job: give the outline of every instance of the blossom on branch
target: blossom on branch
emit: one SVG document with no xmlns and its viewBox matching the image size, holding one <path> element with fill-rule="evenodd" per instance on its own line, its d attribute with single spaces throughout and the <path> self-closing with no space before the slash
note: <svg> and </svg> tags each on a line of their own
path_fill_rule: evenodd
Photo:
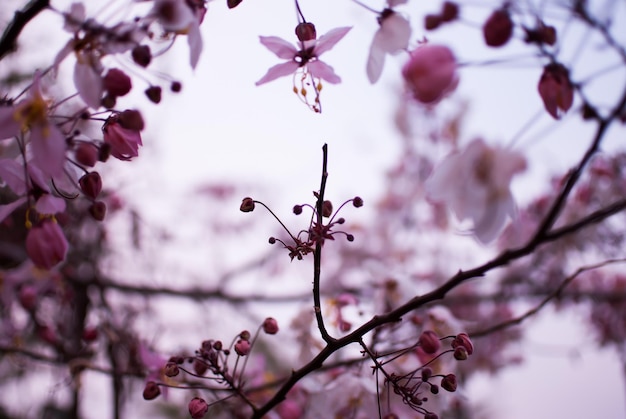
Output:
<svg viewBox="0 0 626 419">
<path fill-rule="evenodd" d="M 527 161 L 520 153 L 502 148 L 488 146 L 481 138 L 473 141 L 462 151 L 451 154 L 437 167 L 425 184 L 428 199 L 446 203 L 460 220 L 469 219 L 473 221 L 473 233 L 480 242 L 487 243 L 495 239 L 504 225 L 508 217 L 514 217 L 516 213 L 516 206 L 510 190 L 510 184 L 513 176 L 525 170 Z"/>
<path fill-rule="evenodd" d="M 300 86 L 296 86 L 294 81 L 294 92 L 299 95 L 301 99 L 315 111 L 319 113 L 319 93 L 322 79 L 332 84 L 337 84 L 342 80 L 336 75 L 332 67 L 319 59 L 322 54 L 331 49 L 350 31 L 351 27 L 340 27 L 330 31 L 318 39 L 305 37 L 300 39 L 298 48 L 282 38 L 271 36 L 260 36 L 260 42 L 277 56 L 288 61 L 271 67 L 265 75 L 254 84 L 258 86 L 284 76 L 295 74 L 301 71 Z M 310 104 L 307 98 L 307 90 L 305 86 L 311 85 L 315 93 L 314 103 Z M 302 31 L 315 37 L 315 29 Z M 311 24 L 306 22 L 307 28 L 315 27 Z M 300 24 L 298 28 L 303 28 Z"/>
</svg>

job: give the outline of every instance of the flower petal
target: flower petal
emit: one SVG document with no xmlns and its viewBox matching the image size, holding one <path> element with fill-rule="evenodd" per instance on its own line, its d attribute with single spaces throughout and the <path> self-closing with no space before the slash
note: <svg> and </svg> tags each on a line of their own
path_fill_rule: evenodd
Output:
<svg viewBox="0 0 626 419">
<path fill-rule="evenodd" d="M 65 199 L 61 198 L 49 194 L 45 194 L 37 200 L 35 207 L 38 213 L 43 214 L 54 214 L 64 212 L 66 207 L 66 203 Z"/>
<path fill-rule="evenodd" d="M 202 36 L 200 30 L 199 24 L 195 21 L 190 27 L 187 35 L 187 39 L 190 50 L 190 62 L 192 69 L 195 69 L 198 63 L 203 47 L 203 43 Z"/>
<path fill-rule="evenodd" d="M 290 60 L 294 58 L 298 51 L 292 44 L 281 38 L 274 36 L 260 36 L 260 41 L 263 45 L 280 58 Z"/>
<path fill-rule="evenodd" d="M 15 194 L 22 195 L 26 193 L 26 184 L 24 176 L 24 167 L 17 161 L 13 159 L 0 159 L 0 180 L 4 182 Z"/>
<path fill-rule="evenodd" d="M 332 84 L 336 84 L 341 82 L 340 77 L 335 74 L 333 68 L 327 64 L 319 60 L 315 60 L 307 64 L 307 68 L 311 74 L 315 77 L 323 79 Z"/>
<path fill-rule="evenodd" d="M 16 120 L 15 117 L 16 108 L 12 106 L 8 107 L 2 106 L 4 107 L 0 107 L 0 140 L 12 138 L 18 134 L 20 130 L 20 126 Z"/>
<path fill-rule="evenodd" d="M 320 37 L 317 42 L 314 51 L 317 56 L 318 56 L 331 49 L 351 30 L 351 27 L 340 27 L 332 30 Z"/>
<path fill-rule="evenodd" d="M 299 64 L 293 61 L 288 61 L 271 67 L 268 71 L 260 80 L 255 83 L 256 86 L 272 81 L 278 78 L 292 74 L 299 68 Z"/>
<path fill-rule="evenodd" d="M 26 197 L 22 197 L 13 202 L 9 204 L 4 205 L 0 205 L 0 223 L 15 210 L 25 203 L 27 199 Z"/>
<path fill-rule="evenodd" d="M 83 61 L 82 57 L 78 56 L 74 69 L 73 80 L 81 99 L 90 107 L 97 110 L 101 105 L 101 99 L 103 91 L 103 85 L 101 75 L 94 70 L 93 66 Z"/>
<path fill-rule="evenodd" d="M 54 177 L 63 175 L 63 168 L 65 161 L 65 155 L 66 147 L 65 138 L 55 125 L 49 125 L 45 126 L 36 126 L 31 129 L 31 141 L 33 152 L 33 163 L 37 165 L 45 174 Z"/>
<path fill-rule="evenodd" d="M 384 65 L 385 59 L 385 52 L 381 46 L 379 41 L 377 41 L 377 37 L 379 39 L 380 29 L 375 35 L 372 43 L 370 47 L 370 50 L 366 66 L 366 71 L 369 81 L 373 84 L 377 82 L 381 76 Z"/>
<path fill-rule="evenodd" d="M 392 8 L 398 5 L 403 4 L 405 4 L 409 1 L 407 0 L 388 0 L 387 3 L 388 4 L 390 8 Z"/>
</svg>

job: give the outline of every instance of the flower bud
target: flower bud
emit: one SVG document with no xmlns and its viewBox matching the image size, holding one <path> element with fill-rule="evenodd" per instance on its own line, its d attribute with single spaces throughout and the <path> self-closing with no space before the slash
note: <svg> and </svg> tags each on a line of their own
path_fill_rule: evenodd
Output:
<svg viewBox="0 0 626 419">
<path fill-rule="evenodd" d="M 160 86 L 151 86 L 145 90 L 145 93 L 149 100 L 156 104 L 160 103 L 161 100 L 162 90 Z"/>
<path fill-rule="evenodd" d="M 363 205 L 363 200 L 361 197 L 357 196 L 358 197 L 353 198 L 353 206 L 357 208 L 364 206 Z"/>
<path fill-rule="evenodd" d="M 303 210 L 302 205 L 295 205 L 293 208 L 293 212 L 295 215 L 299 215 L 301 214 Z"/>
<path fill-rule="evenodd" d="M 553 63 L 546 66 L 538 84 L 538 91 L 546 109 L 553 118 L 559 119 L 563 113 L 567 112 L 571 107 L 573 103 L 573 97 L 574 91 L 573 86 L 569 78 L 569 71 L 561 64 L 557 63 Z"/>
<path fill-rule="evenodd" d="M 314 24 L 308 22 L 304 22 L 298 24 L 295 29 L 295 33 L 299 40 L 303 42 L 316 39 L 316 30 Z"/>
<path fill-rule="evenodd" d="M 432 412 L 429 412 L 424 415 L 424 419 L 438 419 L 438 415 Z"/>
<path fill-rule="evenodd" d="M 454 56 L 451 50 L 447 47 L 440 45 L 424 44 L 411 52 L 409 60 L 404 66 L 402 70 L 402 74 L 408 88 L 411 92 L 416 100 L 422 103 L 431 104 L 435 103 L 455 89 L 458 83 L 458 77 L 456 73 L 457 64 Z"/>
<path fill-rule="evenodd" d="M 433 14 L 429 14 L 425 16 L 424 21 L 424 28 L 427 30 L 432 30 L 436 29 L 440 26 L 442 22 L 442 18 L 438 15 Z"/>
<path fill-rule="evenodd" d="M 440 349 L 441 343 L 438 336 L 434 331 L 430 330 L 425 330 L 420 336 L 418 342 L 424 352 L 428 354 L 434 354 Z"/>
<path fill-rule="evenodd" d="M 182 89 L 182 84 L 178 81 L 173 81 L 170 86 L 170 90 L 175 93 L 179 93 Z"/>
<path fill-rule="evenodd" d="M 165 367 L 164 370 L 164 374 L 168 377 L 173 377 L 178 375 L 180 371 L 178 365 L 174 362 L 168 362 Z"/>
<path fill-rule="evenodd" d="M 106 215 L 106 204 L 102 201 L 97 201 L 92 203 L 88 210 L 90 214 L 95 220 L 99 221 L 103 221 Z"/>
<path fill-rule="evenodd" d="M 19 301 L 22 307 L 28 311 L 32 311 L 36 309 L 36 305 L 38 297 L 37 294 L 37 290 L 34 286 L 30 285 L 22 286 L 19 292 Z"/>
<path fill-rule="evenodd" d="M 272 335 L 276 334 L 279 330 L 279 328 L 276 319 L 272 318 L 273 317 L 269 317 L 264 320 L 263 325 L 263 329 L 265 333 Z"/>
<path fill-rule="evenodd" d="M 195 374 L 199 376 L 203 376 L 206 372 L 208 370 L 208 366 L 205 362 L 195 358 L 193 366 Z"/>
<path fill-rule="evenodd" d="M 47 219 L 37 226 L 30 229 L 27 235 L 25 244 L 27 253 L 29 257 L 38 268 L 50 269 L 65 259 L 68 248 L 68 243 L 59 225 L 53 220 Z"/>
<path fill-rule="evenodd" d="M 468 358 L 468 353 L 466 349 L 464 347 L 460 346 L 454 349 L 454 353 L 453 355 L 455 359 L 460 361 L 465 360 Z"/>
<path fill-rule="evenodd" d="M 88 327 L 83 330 L 82 337 L 82 339 L 86 342 L 91 342 L 95 341 L 98 337 L 98 329 L 95 327 Z"/>
<path fill-rule="evenodd" d="M 421 371 L 421 377 L 422 381 L 428 381 L 430 377 L 431 377 L 433 372 L 431 368 L 429 367 L 423 367 Z"/>
<path fill-rule="evenodd" d="M 241 0 L 227 0 L 227 4 L 229 9 L 235 8 L 237 6 L 243 1 Z"/>
<path fill-rule="evenodd" d="M 452 348 L 463 347 L 466 351 L 468 355 L 472 355 L 474 349 L 472 341 L 466 333 L 459 333 L 454 339 L 451 344 Z"/>
<path fill-rule="evenodd" d="M 109 70 L 103 78 L 103 86 L 104 90 L 108 92 L 110 96 L 116 97 L 123 96 L 130 92 L 132 88 L 132 82 L 129 76 L 122 71 L 118 69 L 114 68 Z"/>
<path fill-rule="evenodd" d="M 332 215 L 333 210 L 333 206 L 331 201 L 327 200 L 323 202 L 322 207 L 322 216 L 328 218 Z"/>
<path fill-rule="evenodd" d="M 189 403 L 188 407 L 190 415 L 194 419 L 200 419 L 204 417 L 208 410 L 208 404 L 203 399 L 198 397 L 194 397 Z"/>
<path fill-rule="evenodd" d="M 140 131 L 144 129 L 145 125 L 143 118 L 140 112 L 136 110 L 127 109 L 117 115 L 117 121 L 121 127 L 130 130 L 136 131 Z"/>
<path fill-rule="evenodd" d="M 248 340 L 239 339 L 236 343 L 234 347 L 236 353 L 240 356 L 245 356 L 249 354 L 251 347 L 251 346 Z"/>
<path fill-rule="evenodd" d="M 244 340 L 249 341 L 251 336 L 250 332 L 247 330 L 243 330 L 239 335 L 240 338 Z"/>
<path fill-rule="evenodd" d="M 432 384 L 430 386 L 430 392 L 433 394 L 438 394 L 439 392 L 439 386 Z"/>
<path fill-rule="evenodd" d="M 500 47 L 506 44 L 511 38 L 513 31 L 513 22 L 508 11 L 505 9 L 501 9 L 493 12 L 483 26 L 483 35 L 487 45 L 493 47 Z"/>
<path fill-rule="evenodd" d="M 453 374 L 449 374 L 442 378 L 441 385 L 441 387 L 450 392 L 455 392 L 457 388 L 457 379 L 455 375 Z"/>
<path fill-rule="evenodd" d="M 131 55 L 135 63 L 142 67 L 146 67 L 150 64 L 152 57 L 150 47 L 146 45 L 138 45 L 132 49 Z"/>
<path fill-rule="evenodd" d="M 442 6 L 442 10 L 440 15 L 443 22 L 449 22 L 453 21 L 457 19 L 459 15 L 459 7 L 455 2 L 445 1 Z"/>
<path fill-rule="evenodd" d="M 152 400 L 159 396 L 161 392 L 159 386 L 153 381 L 148 381 L 144 389 L 143 394 L 143 398 L 146 400 Z"/>
<path fill-rule="evenodd" d="M 95 200 L 100 193 L 102 189 L 102 181 L 100 176 L 98 172 L 89 172 L 81 177 L 79 180 L 79 185 L 83 193 L 88 197 Z"/>
<path fill-rule="evenodd" d="M 91 167 L 95 166 L 95 165 L 98 160 L 98 149 L 95 145 L 90 143 L 80 142 L 77 146 L 74 152 L 77 162 L 85 166 Z"/>
<path fill-rule="evenodd" d="M 255 203 L 253 199 L 249 197 L 247 197 L 242 200 L 242 203 L 240 207 L 240 211 L 245 212 L 252 212 L 255 208 Z"/>
</svg>

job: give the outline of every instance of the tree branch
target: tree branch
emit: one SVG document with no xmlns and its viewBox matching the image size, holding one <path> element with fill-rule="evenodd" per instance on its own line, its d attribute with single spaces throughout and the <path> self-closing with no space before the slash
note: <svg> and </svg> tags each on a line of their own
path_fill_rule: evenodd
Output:
<svg viewBox="0 0 626 419">
<path fill-rule="evenodd" d="M 0 61 L 9 54 L 16 51 L 18 47 L 17 41 L 21 32 L 27 24 L 41 12 L 49 6 L 49 0 L 31 0 L 23 9 L 15 12 L 13 20 L 9 23 L 0 39 Z"/>
</svg>

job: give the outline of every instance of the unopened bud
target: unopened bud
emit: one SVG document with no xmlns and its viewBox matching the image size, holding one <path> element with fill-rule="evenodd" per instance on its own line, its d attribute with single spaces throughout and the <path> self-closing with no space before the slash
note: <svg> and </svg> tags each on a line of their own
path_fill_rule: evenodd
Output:
<svg viewBox="0 0 626 419">
<path fill-rule="evenodd" d="M 117 121 L 123 128 L 136 131 L 141 131 L 144 129 L 145 125 L 143 118 L 140 112 L 136 110 L 129 110 L 125 110 L 117 115 Z"/>
<path fill-rule="evenodd" d="M 170 86 L 170 90 L 175 93 L 179 93 L 182 89 L 182 85 L 181 83 L 177 81 L 173 81 Z"/>
<path fill-rule="evenodd" d="M 165 367 L 164 370 L 164 374 L 168 377 L 173 377 L 178 375 L 180 371 L 179 368 L 177 364 L 173 362 L 168 362 Z"/>
<path fill-rule="evenodd" d="M 239 336 L 241 339 L 249 341 L 249 340 L 251 336 L 250 332 L 246 330 L 245 330 L 241 332 Z"/>
<path fill-rule="evenodd" d="M 299 215 L 301 214 L 303 210 L 302 205 L 295 205 L 293 208 L 293 212 L 295 215 Z"/>
<path fill-rule="evenodd" d="M 95 165 L 98 160 L 98 149 L 94 144 L 84 142 L 80 142 L 77 146 L 75 150 L 75 157 L 77 162 L 85 166 L 92 167 Z"/>
<path fill-rule="evenodd" d="M 308 22 L 304 22 L 298 24 L 295 29 L 295 33 L 300 41 L 303 42 L 316 39 L 316 30 L 314 24 Z"/>
<path fill-rule="evenodd" d="M 102 189 L 102 181 L 100 176 L 98 172 L 89 172 L 81 177 L 79 180 L 79 185 L 83 193 L 88 197 L 95 200 L 100 193 Z"/>
<path fill-rule="evenodd" d="M 443 378 L 441 382 L 441 387 L 450 392 L 455 392 L 457 388 L 457 379 L 455 375 L 453 374 L 449 374 L 444 377 Z"/>
<path fill-rule="evenodd" d="M 459 15 L 459 7 L 455 2 L 445 1 L 443 5 L 442 4 L 441 18 L 443 22 L 449 22 L 453 21 L 457 19 Z"/>
<path fill-rule="evenodd" d="M 424 21 L 424 28 L 427 30 L 432 30 L 436 29 L 440 26 L 442 22 L 442 18 L 438 15 L 433 14 L 429 14 L 425 16 Z"/>
<path fill-rule="evenodd" d="M 135 63 L 142 67 L 146 67 L 150 64 L 152 57 L 151 52 L 149 46 L 145 45 L 140 45 L 133 48 L 131 54 L 133 59 Z"/>
<path fill-rule="evenodd" d="M 147 382 L 143 392 L 143 398 L 146 400 L 152 400 L 159 396 L 161 392 L 159 387 L 154 381 L 151 381 Z"/>
<path fill-rule="evenodd" d="M 499 47 L 505 45 L 511 38 L 513 31 L 513 22 L 508 11 L 505 9 L 501 9 L 493 12 L 483 26 L 483 33 L 486 44 L 492 47 Z"/>
<path fill-rule="evenodd" d="M 353 198 L 353 206 L 357 208 L 364 206 L 363 205 L 363 200 L 361 197 L 357 196 L 358 197 Z"/>
<path fill-rule="evenodd" d="M 468 358 L 468 353 L 466 349 L 464 347 L 460 346 L 454 349 L 454 357 L 455 359 L 460 361 L 465 360 Z"/>
<path fill-rule="evenodd" d="M 99 221 L 103 221 L 106 215 L 106 210 L 107 208 L 105 203 L 101 201 L 97 201 L 92 203 L 88 210 L 90 214 L 95 220 Z"/>
<path fill-rule="evenodd" d="M 245 356 L 249 354 L 251 348 L 250 341 L 241 339 L 236 342 L 236 343 L 234 347 L 236 353 L 240 356 Z"/>
<path fill-rule="evenodd" d="M 332 215 L 333 210 L 333 206 L 331 201 L 327 200 L 323 202 L 322 207 L 322 216 L 328 218 Z"/>
<path fill-rule="evenodd" d="M 160 103 L 162 90 L 160 86 L 150 86 L 149 88 L 145 90 L 145 93 L 149 100 L 156 104 Z"/>
<path fill-rule="evenodd" d="M 279 328 L 276 319 L 272 318 L 273 317 L 270 317 L 266 318 L 263 324 L 263 329 L 265 333 L 272 335 L 276 334 L 279 330 Z"/>
<path fill-rule="evenodd" d="M 116 97 L 123 96 L 130 92 L 132 88 L 132 82 L 129 76 L 122 71 L 118 69 L 114 68 L 109 70 L 103 78 L 103 84 L 104 90 L 108 92 L 110 96 Z"/>
<path fill-rule="evenodd" d="M 472 355 L 474 351 L 474 347 L 472 342 L 468 335 L 465 333 L 459 333 L 454 339 L 451 344 L 452 348 L 463 347 L 466 351 L 468 355 Z"/>
<path fill-rule="evenodd" d="M 430 330 L 425 330 L 420 336 L 418 342 L 424 352 L 428 354 L 434 354 L 440 349 L 441 343 L 438 336 L 434 331 Z"/>
<path fill-rule="evenodd" d="M 245 212 L 252 212 L 255 208 L 255 203 L 253 199 L 249 197 L 247 197 L 242 200 L 242 203 L 240 207 L 240 211 Z"/>
<path fill-rule="evenodd" d="M 429 379 L 432 375 L 432 369 L 428 367 L 424 367 L 421 371 L 421 375 L 422 381 L 428 381 Z"/>
<path fill-rule="evenodd" d="M 195 397 L 189 402 L 188 406 L 189 412 L 192 418 L 193 419 L 199 419 L 203 418 L 206 414 L 208 410 L 208 404 L 203 399 L 198 397 Z"/>
</svg>

